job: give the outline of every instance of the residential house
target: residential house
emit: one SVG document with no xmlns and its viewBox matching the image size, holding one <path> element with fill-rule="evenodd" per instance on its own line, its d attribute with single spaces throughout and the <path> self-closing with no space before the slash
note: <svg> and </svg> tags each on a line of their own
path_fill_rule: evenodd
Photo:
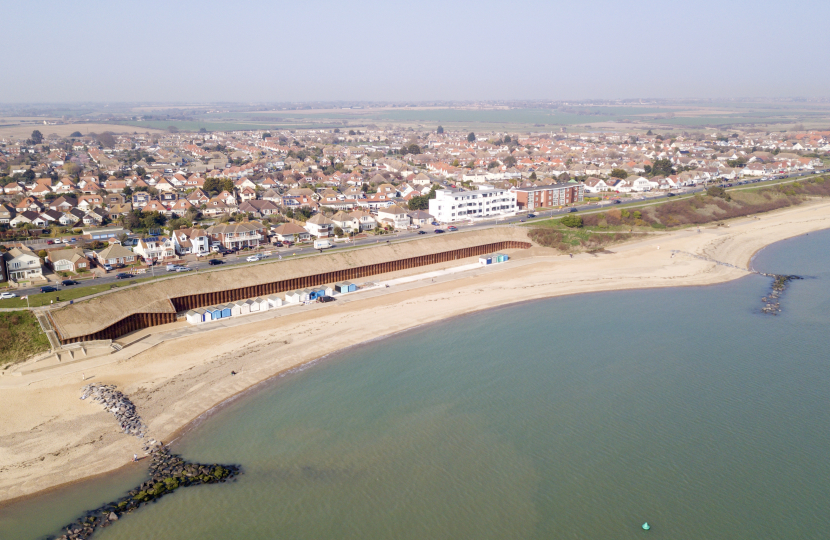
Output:
<svg viewBox="0 0 830 540">
<path fill-rule="evenodd" d="M 133 250 L 134 253 L 143 257 L 146 262 L 160 261 L 174 257 L 175 253 L 173 242 L 169 237 L 162 236 L 156 237 L 147 237 L 139 240 Z"/>
<path fill-rule="evenodd" d="M 198 228 L 187 228 L 177 230 L 171 235 L 175 252 L 176 254 L 181 255 L 191 254 L 204 255 L 210 252 L 210 238 L 205 230 Z"/>
<path fill-rule="evenodd" d="M 308 240 L 310 236 L 309 232 L 304 228 L 292 222 L 281 224 L 272 230 L 276 238 L 281 241 L 288 241 L 292 242 Z"/>
<path fill-rule="evenodd" d="M 48 203 L 48 208 L 55 211 L 62 212 L 68 212 L 79 205 L 78 200 L 73 197 L 66 196 L 62 196 Z M 100 197 L 96 195 L 91 197 L 97 197 L 100 201 Z"/>
<path fill-rule="evenodd" d="M 24 246 L 15 247 L 3 253 L 3 257 L 6 267 L 9 280 L 18 281 L 25 279 L 41 279 L 43 278 L 40 258 L 30 249 Z"/>
<path fill-rule="evenodd" d="M 410 223 L 410 218 L 406 210 L 396 204 L 392 206 L 378 209 L 378 221 L 382 224 L 386 224 L 395 229 L 405 229 L 409 227 Z"/>
<path fill-rule="evenodd" d="M 101 265 L 107 264 L 112 266 L 133 264 L 136 260 L 136 254 L 121 245 L 122 244 L 113 243 L 96 254 L 96 258 Z"/>
<path fill-rule="evenodd" d="M 260 222 L 254 221 L 247 221 L 249 222 L 233 223 L 216 225 L 207 229 L 207 234 L 211 237 L 212 243 L 221 245 L 227 249 L 249 247 L 255 247 L 264 241 L 264 227 Z"/>
<path fill-rule="evenodd" d="M 239 211 L 253 214 L 256 217 L 260 217 L 267 216 L 278 213 L 279 210 L 277 206 L 274 202 L 265 200 L 246 200 L 239 205 Z"/>
<path fill-rule="evenodd" d="M 360 233 L 361 232 L 375 229 L 377 226 L 377 221 L 374 216 L 367 212 L 360 210 L 358 210 L 350 213 L 351 216 L 358 221 Z"/>
<path fill-rule="evenodd" d="M 434 217 L 427 212 L 420 210 L 415 210 L 408 213 L 412 225 L 420 227 L 431 223 L 434 221 Z"/>
<path fill-rule="evenodd" d="M 47 261 L 55 272 L 70 272 L 75 273 L 90 270 L 90 261 L 85 255 L 82 249 L 78 248 L 65 249 L 50 251 L 47 256 Z"/>
<path fill-rule="evenodd" d="M 9 205 L 5 204 L 0 204 L 0 224 L 9 224 L 10 220 L 15 216 L 15 211 Z"/>
<path fill-rule="evenodd" d="M 173 215 L 180 216 L 184 216 L 190 208 L 193 208 L 193 205 L 185 198 L 176 200 L 170 207 L 169 210 Z"/>
<path fill-rule="evenodd" d="M 39 217 L 39 213 L 29 210 L 24 210 L 26 211 L 18 212 L 9 222 L 10 226 L 15 228 L 25 224 L 31 224 Z"/>
<path fill-rule="evenodd" d="M 329 237 L 334 227 L 333 222 L 321 213 L 316 214 L 306 221 L 305 227 L 312 236 L 319 238 Z"/>
<path fill-rule="evenodd" d="M 339 227 L 346 233 L 356 233 L 360 232 L 360 223 L 355 217 L 350 214 L 343 211 L 339 211 L 330 218 L 335 227 Z"/>
</svg>

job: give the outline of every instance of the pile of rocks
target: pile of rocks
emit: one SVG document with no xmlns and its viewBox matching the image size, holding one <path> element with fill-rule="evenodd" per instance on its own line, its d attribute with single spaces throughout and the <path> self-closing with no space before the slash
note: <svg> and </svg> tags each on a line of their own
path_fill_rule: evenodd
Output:
<svg viewBox="0 0 830 540">
<path fill-rule="evenodd" d="M 82 394 L 80 399 L 84 400 L 88 398 L 103 404 L 104 408 L 113 414 L 124 433 L 136 436 L 143 439 L 147 433 L 147 427 L 142 421 L 136 410 L 135 406 L 127 396 L 121 392 L 117 390 L 115 385 L 108 385 L 93 383 L 82 388 Z"/>
<path fill-rule="evenodd" d="M 50 538 L 64 540 L 87 540 L 99 529 L 110 525 L 122 516 L 135 510 L 143 505 L 157 500 L 181 487 L 204 484 L 224 483 L 241 473 L 239 465 L 199 464 L 186 462 L 180 456 L 170 453 L 169 449 L 163 446 L 154 451 L 149 470 L 151 478 L 130 491 L 118 500 L 105 504 L 98 508 L 89 512 L 71 524 L 63 528 L 64 532 L 61 536 Z"/>
<path fill-rule="evenodd" d="M 781 312 L 780 305 L 780 299 L 786 289 L 788 283 L 793 280 L 802 279 L 800 276 L 790 275 L 762 274 L 766 276 L 773 277 L 774 279 L 772 291 L 769 295 L 761 298 L 764 303 L 764 307 L 761 309 L 762 313 L 776 315 Z"/>
</svg>

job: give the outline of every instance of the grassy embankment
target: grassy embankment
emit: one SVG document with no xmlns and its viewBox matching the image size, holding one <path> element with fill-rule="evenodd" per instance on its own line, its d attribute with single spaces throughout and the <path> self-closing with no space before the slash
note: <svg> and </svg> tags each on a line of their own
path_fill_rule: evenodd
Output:
<svg viewBox="0 0 830 540">
<path fill-rule="evenodd" d="M 42 332 L 34 314 L 29 311 L 10 312 L 0 313 L 0 366 L 23 360 L 38 353 L 49 350 L 50 346 L 47 336 Z"/>
<path fill-rule="evenodd" d="M 78 299 L 117 288 L 132 284 L 161 278 L 168 276 L 162 275 L 155 277 L 149 277 L 126 280 L 120 282 L 78 287 L 65 287 L 56 292 L 48 293 L 39 293 L 33 294 L 28 297 L 28 307 L 37 307 L 49 305 L 51 301 L 60 302 Z M 0 300 L 0 308 L 27 308 L 27 300 L 19 297 L 17 298 Z"/>
<path fill-rule="evenodd" d="M 568 227 L 564 224 L 576 216 L 537 222 L 529 225 L 531 238 L 542 245 L 556 248 L 564 252 L 578 252 L 602 249 L 606 246 L 626 240 L 635 235 L 714 223 L 719 224 L 725 220 L 766 212 L 797 205 L 815 197 L 830 197 L 830 177 L 815 177 L 799 181 L 748 189 L 725 190 L 721 188 L 711 188 L 707 193 L 654 205 L 637 208 L 612 208 L 604 211 L 581 215 L 581 225 Z"/>
</svg>

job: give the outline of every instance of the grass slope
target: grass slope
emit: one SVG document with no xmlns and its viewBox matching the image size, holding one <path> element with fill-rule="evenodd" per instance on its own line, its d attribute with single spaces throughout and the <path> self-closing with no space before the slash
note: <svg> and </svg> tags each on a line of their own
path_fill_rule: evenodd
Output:
<svg viewBox="0 0 830 540">
<path fill-rule="evenodd" d="M 23 360 L 38 353 L 48 350 L 50 346 L 47 336 L 42 332 L 34 314 L 28 311 L 19 311 L 17 312 L 6 312 L 0 313 L 0 365 L 9 364 Z"/>
</svg>

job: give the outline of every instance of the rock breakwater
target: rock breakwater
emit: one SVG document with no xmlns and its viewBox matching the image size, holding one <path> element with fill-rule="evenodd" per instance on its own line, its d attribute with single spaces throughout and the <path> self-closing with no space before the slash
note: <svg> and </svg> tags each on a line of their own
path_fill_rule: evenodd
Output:
<svg viewBox="0 0 830 540">
<path fill-rule="evenodd" d="M 149 467 L 150 479 L 130 490 L 125 496 L 87 512 L 80 518 L 63 528 L 63 535 L 49 537 L 50 540 L 84 540 L 90 538 L 98 530 L 111 525 L 121 517 L 182 487 L 204 484 L 223 483 L 233 479 L 242 472 L 238 465 L 189 463 L 165 447 L 160 447 L 153 454 L 151 463 Z"/>
<path fill-rule="evenodd" d="M 780 304 L 780 300 L 790 281 L 802 279 L 803 277 L 792 275 L 762 274 L 774 278 L 772 289 L 771 293 L 761 299 L 764 304 L 761 311 L 766 314 L 776 315 L 781 311 Z"/>
</svg>

